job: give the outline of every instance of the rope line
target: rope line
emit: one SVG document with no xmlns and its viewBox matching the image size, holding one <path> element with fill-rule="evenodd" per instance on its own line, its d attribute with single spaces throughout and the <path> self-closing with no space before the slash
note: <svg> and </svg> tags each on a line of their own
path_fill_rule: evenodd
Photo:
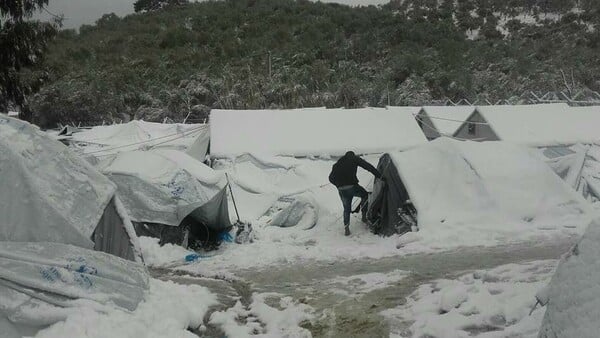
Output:
<svg viewBox="0 0 600 338">
<path fill-rule="evenodd" d="M 445 118 L 428 115 L 427 115 L 429 118 L 434 119 L 448 121 L 460 123 L 466 123 L 478 125 L 489 125 L 489 123 L 485 122 L 468 121 L 468 122 L 464 120 L 458 120 Z M 414 117 L 418 119 L 420 119 L 417 115 L 413 114 Z"/>
<path fill-rule="evenodd" d="M 486 139 L 484 138 L 479 138 L 469 139 L 457 137 L 438 131 L 437 129 L 421 119 L 420 117 L 416 116 L 415 115 L 415 119 L 422 123 L 424 125 L 433 130 L 434 130 L 440 134 L 440 136 L 446 137 L 457 140 L 462 141 L 482 141 Z"/>
</svg>

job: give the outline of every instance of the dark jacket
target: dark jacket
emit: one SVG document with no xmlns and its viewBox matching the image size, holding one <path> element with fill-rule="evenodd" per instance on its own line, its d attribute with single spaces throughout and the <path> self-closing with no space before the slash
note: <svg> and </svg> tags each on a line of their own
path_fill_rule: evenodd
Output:
<svg viewBox="0 0 600 338">
<path fill-rule="evenodd" d="M 380 179 L 381 175 L 378 170 L 366 161 L 353 153 L 349 152 L 338 160 L 333 166 L 329 178 L 330 182 L 337 187 L 339 187 L 358 184 L 358 180 L 356 176 L 358 166 L 372 173 L 376 177 Z"/>
</svg>

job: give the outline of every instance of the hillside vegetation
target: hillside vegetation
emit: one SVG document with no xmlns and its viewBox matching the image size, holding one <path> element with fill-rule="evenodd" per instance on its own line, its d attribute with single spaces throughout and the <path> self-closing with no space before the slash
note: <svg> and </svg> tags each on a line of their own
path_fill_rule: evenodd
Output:
<svg viewBox="0 0 600 338">
<path fill-rule="evenodd" d="M 134 118 L 162 121 L 167 118 L 177 121 L 203 119 L 211 108 L 291 108 L 311 106 L 346 107 L 397 105 L 418 105 L 442 99 L 505 99 L 521 95 L 525 91 L 546 91 L 570 89 L 600 90 L 600 2 L 567 0 L 409 0 L 394 2 L 382 7 L 352 7 L 299 0 L 224 0 L 176 6 L 120 18 L 112 14 L 105 15 L 94 25 L 61 32 L 51 47 L 46 64 L 49 80 L 38 94 L 29 98 L 29 106 L 42 126 L 51 126 L 59 122 L 89 124 Z"/>
</svg>

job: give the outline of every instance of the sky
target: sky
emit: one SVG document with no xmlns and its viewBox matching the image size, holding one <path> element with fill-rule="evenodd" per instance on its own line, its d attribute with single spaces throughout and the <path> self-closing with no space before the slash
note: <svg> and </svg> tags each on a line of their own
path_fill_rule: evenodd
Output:
<svg viewBox="0 0 600 338">
<path fill-rule="evenodd" d="M 64 28 L 77 28 L 83 24 L 92 24 L 104 14 L 113 12 L 121 17 L 128 14 L 133 13 L 133 4 L 136 0 L 50 0 L 47 8 L 49 12 L 56 14 L 63 14 L 65 18 L 63 22 Z M 323 2 L 334 2 L 352 5 L 374 5 L 386 3 L 390 0 L 323 0 Z M 43 12 L 38 17 L 45 20 L 52 17 L 47 13 Z"/>
</svg>

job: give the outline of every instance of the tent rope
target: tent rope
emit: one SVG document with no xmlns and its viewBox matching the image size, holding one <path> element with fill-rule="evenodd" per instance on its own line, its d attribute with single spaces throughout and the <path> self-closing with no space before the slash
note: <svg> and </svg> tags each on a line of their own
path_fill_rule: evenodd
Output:
<svg viewBox="0 0 600 338">
<path fill-rule="evenodd" d="M 484 138 L 480 138 L 470 139 L 462 138 L 443 133 L 439 131 L 433 126 L 424 121 L 419 117 L 415 115 L 414 114 L 415 119 L 422 123 L 424 125 L 433 130 L 437 131 L 440 135 L 441 136 L 446 137 L 460 141 L 483 141 L 486 139 Z"/>
<path fill-rule="evenodd" d="M 458 120 L 445 118 L 427 115 L 430 119 L 442 120 L 447 121 L 460 123 L 462 123 L 460 124 L 468 122 L 464 120 Z M 467 123 L 478 125 L 489 125 L 489 123 L 487 122 L 467 121 L 469 122 Z M 417 115 L 413 114 L 414 118 L 418 118 Z"/>
</svg>

